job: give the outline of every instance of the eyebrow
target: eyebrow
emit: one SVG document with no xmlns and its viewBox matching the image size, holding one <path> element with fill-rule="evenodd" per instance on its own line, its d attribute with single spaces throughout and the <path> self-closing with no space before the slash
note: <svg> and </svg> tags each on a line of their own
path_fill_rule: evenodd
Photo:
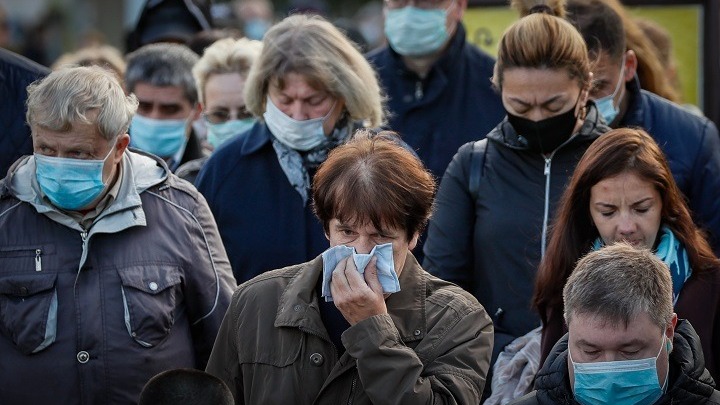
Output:
<svg viewBox="0 0 720 405">
<path fill-rule="evenodd" d="M 641 346 L 645 345 L 645 342 L 641 340 L 636 338 L 624 343 L 619 346 L 620 348 L 624 348 L 632 346 Z M 581 346 L 585 346 L 593 348 L 599 348 L 599 346 L 583 339 L 581 339 L 576 342 L 576 345 Z"/>
<path fill-rule="evenodd" d="M 563 95 L 556 95 L 540 103 L 539 104 L 539 105 L 544 106 L 552 103 L 557 101 L 563 97 Z M 516 102 L 524 106 L 530 106 L 534 104 L 524 101 L 524 100 L 517 97 L 509 96 L 509 100 Z"/>
<path fill-rule="evenodd" d="M 654 197 L 650 196 L 648 197 L 642 198 L 642 199 L 632 203 L 631 206 L 635 206 L 640 205 L 648 201 L 654 200 Z M 617 206 L 611 203 L 610 203 L 599 201 L 593 204 L 597 206 L 609 207 L 613 207 Z"/>
</svg>

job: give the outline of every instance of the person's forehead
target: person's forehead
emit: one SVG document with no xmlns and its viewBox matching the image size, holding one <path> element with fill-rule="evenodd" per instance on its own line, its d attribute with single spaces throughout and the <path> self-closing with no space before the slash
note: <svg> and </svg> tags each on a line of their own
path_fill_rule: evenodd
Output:
<svg viewBox="0 0 720 405">
<path fill-rule="evenodd" d="M 138 82 L 133 91 L 140 102 L 147 103 L 170 104 L 190 104 L 190 102 L 186 96 L 183 88 L 179 86 L 157 86 L 144 82 Z"/>
<path fill-rule="evenodd" d="M 582 313 L 573 315 L 568 326 L 571 343 L 581 341 L 599 347 L 615 348 L 632 341 L 641 341 L 649 343 L 656 341 L 662 333 L 661 328 L 654 324 L 648 313 L 641 312 L 630 318 L 627 324 L 621 319 L 610 319 L 599 315 Z"/>
<path fill-rule="evenodd" d="M 594 80 L 604 79 L 608 76 L 616 76 L 621 69 L 622 62 L 622 58 L 614 58 L 610 56 L 607 52 L 600 52 L 596 57 L 594 64 L 593 70 Z"/>
<path fill-rule="evenodd" d="M 37 127 L 33 128 L 32 133 L 33 143 L 37 145 L 41 144 L 44 145 L 57 146 L 65 148 L 82 147 L 96 147 L 106 141 L 99 132 L 98 128 L 95 124 L 79 123 L 74 123 L 69 131 L 65 131 L 59 132 Z"/>
</svg>

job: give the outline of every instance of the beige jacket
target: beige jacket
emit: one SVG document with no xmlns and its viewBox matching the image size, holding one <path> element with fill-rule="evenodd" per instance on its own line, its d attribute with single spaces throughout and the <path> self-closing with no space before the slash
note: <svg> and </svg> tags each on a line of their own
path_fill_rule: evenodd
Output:
<svg viewBox="0 0 720 405">
<path fill-rule="evenodd" d="M 389 315 L 378 315 L 357 323 L 342 334 L 342 341 L 347 351 L 339 358 L 320 317 L 316 287 L 322 273 L 322 260 L 320 256 L 310 262 L 265 273 L 243 284 L 236 290 L 212 352 L 207 371 L 223 379 L 230 387 L 238 404 L 426 404 L 478 404 L 485 384 L 493 343 L 493 326 L 484 308 L 468 293 L 456 286 L 425 273 L 410 252 L 400 276 L 401 291 L 386 299 Z"/>
</svg>

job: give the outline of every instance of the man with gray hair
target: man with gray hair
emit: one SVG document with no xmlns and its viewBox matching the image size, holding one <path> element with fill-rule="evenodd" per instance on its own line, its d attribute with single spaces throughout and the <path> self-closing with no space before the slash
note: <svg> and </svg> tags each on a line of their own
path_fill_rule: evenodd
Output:
<svg viewBox="0 0 720 405">
<path fill-rule="evenodd" d="M 34 154 L 18 159 L 0 184 L 0 404 L 135 404 L 146 380 L 164 370 L 205 366 L 235 283 L 213 218 L 203 197 L 190 185 L 170 173 L 165 162 L 152 155 L 130 151 L 127 130 L 138 103 L 134 96 L 126 96 L 113 74 L 99 67 L 62 68 L 28 87 L 27 120 L 31 129 Z"/>
<path fill-rule="evenodd" d="M 535 391 L 515 401 L 512 405 L 549 404 L 614 405 L 689 404 L 720 404 L 720 392 L 715 389 L 713 379 L 705 368 L 700 340 L 689 322 L 677 318 L 672 306 L 672 281 L 667 266 L 649 250 L 636 248 L 626 243 L 619 243 L 590 253 L 580 260 L 564 288 L 563 294 L 565 311 L 564 315 L 569 331 L 555 346 L 536 378 Z"/>
<path fill-rule="evenodd" d="M 207 155 L 196 132 L 193 128 L 193 124 L 200 116 L 201 108 L 198 102 L 198 94 L 191 70 L 200 58 L 184 45 L 169 43 L 158 43 L 144 46 L 127 55 L 127 69 L 125 75 L 125 84 L 128 92 L 135 94 L 139 103 L 137 113 L 134 117 L 130 129 L 132 147 L 154 154 L 164 159 L 173 172 L 184 163 Z"/>
</svg>

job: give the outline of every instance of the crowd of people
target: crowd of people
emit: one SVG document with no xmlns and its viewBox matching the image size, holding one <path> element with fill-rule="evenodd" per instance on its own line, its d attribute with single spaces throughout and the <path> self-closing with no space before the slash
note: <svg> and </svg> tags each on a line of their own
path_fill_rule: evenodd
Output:
<svg viewBox="0 0 720 405">
<path fill-rule="evenodd" d="M 0 288 L 0 404 L 203 404 L 310 403 L 413 404 L 720 404 L 720 137 L 716 125 L 691 108 L 678 104 L 652 43 L 616 0 L 512 0 L 519 17 L 501 36 L 496 59 L 467 42 L 463 19 L 468 0 L 384 0 L 386 46 L 366 54 L 336 24 L 311 13 L 296 13 L 272 24 L 249 24 L 244 36 L 230 30 L 212 30 L 206 15 L 190 0 L 149 1 L 123 55 L 109 46 L 93 46 L 63 56 L 49 69 L 0 48 L 0 87 L 6 95 L 0 117 Z M 243 13 L 268 17 L 252 0 Z"/>
</svg>

